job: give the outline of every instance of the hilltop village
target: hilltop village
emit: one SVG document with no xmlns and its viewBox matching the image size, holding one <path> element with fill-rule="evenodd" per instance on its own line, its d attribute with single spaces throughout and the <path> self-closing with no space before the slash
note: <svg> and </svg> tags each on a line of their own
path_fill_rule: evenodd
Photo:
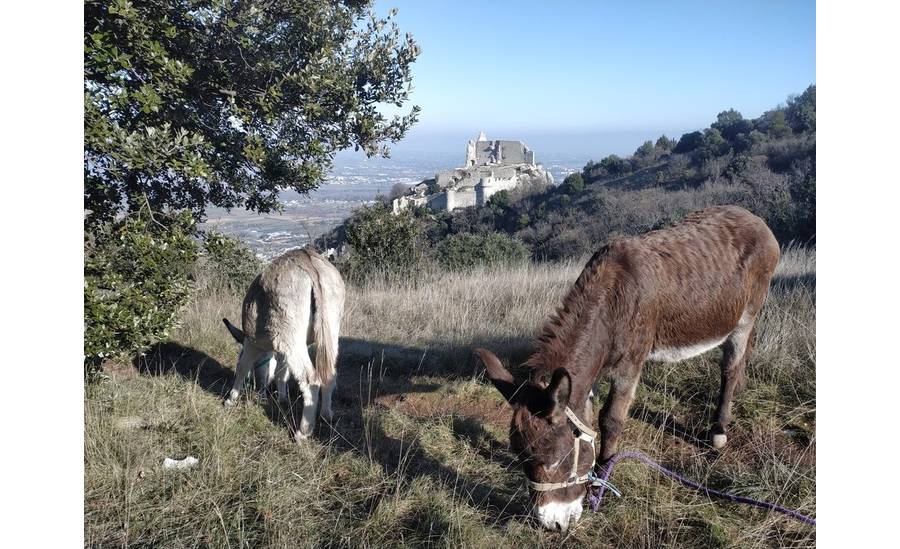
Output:
<svg viewBox="0 0 900 549">
<path fill-rule="evenodd" d="M 393 211 L 397 213 L 411 206 L 425 206 L 436 211 L 445 211 L 474 206 L 483 207 L 493 195 L 501 191 L 510 190 L 524 183 L 550 185 L 554 183 L 552 175 L 535 162 L 535 153 L 520 140 L 488 140 L 482 131 L 477 138 L 467 143 L 465 163 L 464 167 L 438 172 L 433 179 L 428 179 L 411 187 L 408 194 L 392 200 Z"/>
</svg>

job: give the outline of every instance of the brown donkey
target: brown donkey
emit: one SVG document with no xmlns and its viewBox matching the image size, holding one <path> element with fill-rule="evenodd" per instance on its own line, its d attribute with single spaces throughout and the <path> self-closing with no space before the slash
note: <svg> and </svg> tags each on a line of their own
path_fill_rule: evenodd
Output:
<svg viewBox="0 0 900 549">
<path fill-rule="evenodd" d="M 635 237 L 614 240 L 594 254 L 537 340 L 536 350 L 525 364 L 530 378 L 518 383 L 492 352 L 476 348 L 491 381 L 513 407 L 509 447 L 522 460 L 537 518 L 545 528 L 564 530 L 579 520 L 590 471 L 597 460 L 602 463 L 614 456 L 645 360 L 677 362 L 725 344 L 721 367 L 721 389 L 716 420 L 711 429 L 712 445 L 720 449 L 726 442 L 732 399 L 745 385 L 744 369 L 755 322 L 761 309 L 780 254 L 778 242 L 763 221 L 740 207 L 722 206 L 691 213 L 680 225 Z M 601 447 L 598 457 L 593 450 L 592 407 L 589 398 L 594 382 L 602 373 L 610 380 L 610 390 L 601 411 L 599 420 Z"/>
</svg>

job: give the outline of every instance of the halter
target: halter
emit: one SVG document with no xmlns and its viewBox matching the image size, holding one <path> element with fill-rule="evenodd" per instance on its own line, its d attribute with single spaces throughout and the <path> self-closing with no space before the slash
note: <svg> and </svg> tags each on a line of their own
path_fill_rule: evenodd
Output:
<svg viewBox="0 0 900 549">
<path fill-rule="evenodd" d="M 263 355 L 261 359 L 254 365 L 252 369 L 247 371 L 246 379 L 250 379 L 254 372 L 255 371 L 268 365 L 270 361 L 274 358 L 274 353 L 270 352 Z M 243 353 L 243 348 L 240 352 Z"/>
<path fill-rule="evenodd" d="M 573 434 L 575 437 L 573 444 L 573 454 L 574 456 L 572 468 L 569 476 L 565 481 L 553 483 L 546 483 L 534 482 L 526 477 L 526 483 L 533 490 L 540 492 L 569 487 L 578 484 L 583 484 L 589 482 L 589 477 L 593 470 L 596 460 L 595 440 L 597 436 L 597 433 L 584 424 L 570 408 L 566 406 L 565 411 L 565 415 L 575 427 Z M 580 454 L 580 445 L 579 440 L 590 443 L 594 457 L 591 465 L 588 471 L 584 475 L 578 476 L 577 471 Z"/>
<path fill-rule="evenodd" d="M 575 438 L 573 444 L 573 464 L 569 477 L 565 481 L 553 483 L 546 483 L 534 482 L 526 477 L 526 483 L 532 490 L 540 492 L 558 489 L 580 484 L 589 484 L 593 486 L 605 486 L 618 495 L 618 490 L 604 479 L 597 477 L 593 470 L 596 463 L 596 454 L 595 441 L 597 437 L 597 433 L 584 423 L 570 408 L 566 406 L 565 415 L 574 426 L 573 434 Z M 581 476 L 577 474 L 580 452 L 580 441 L 588 442 L 591 446 L 593 457 L 592 462 L 587 472 Z"/>
</svg>

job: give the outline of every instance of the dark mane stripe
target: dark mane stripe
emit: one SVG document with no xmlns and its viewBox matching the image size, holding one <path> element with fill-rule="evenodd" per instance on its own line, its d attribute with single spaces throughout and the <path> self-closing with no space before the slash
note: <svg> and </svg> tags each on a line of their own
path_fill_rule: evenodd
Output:
<svg viewBox="0 0 900 549">
<path fill-rule="evenodd" d="M 559 366 L 576 339 L 585 329 L 583 319 L 592 306 L 596 307 L 596 301 L 588 296 L 598 293 L 597 286 L 601 283 L 604 264 L 609 252 L 609 245 L 598 250 L 590 259 L 563 300 L 562 304 L 549 318 L 537 339 L 536 350 L 525 363 L 526 367 L 537 371 L 541 371 Z"/>
</svg>

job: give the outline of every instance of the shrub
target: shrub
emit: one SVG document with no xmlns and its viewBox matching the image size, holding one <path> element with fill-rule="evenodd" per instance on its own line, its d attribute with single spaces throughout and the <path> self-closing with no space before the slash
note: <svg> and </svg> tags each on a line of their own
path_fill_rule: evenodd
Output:
<svg viewBox="0 0 900 549">
<path fill-rule="evenodd" d="M 666 135 L 662 135 L 655 143 L 655 148 L 661 151 L 666 152 L 670 152 L 676 144 L 676 141 L 667 137 Z"/>
<path fill-rule="evenodd" d="M 816 230 L 816 177 L 814 172 L 804 175 L 793 182 L 790 189 L 791 198 L 794 205 L 794 219 L 792 237 L 804 241 L 815 240 Z"/>
<path fill-rule="evenodd" d="M 531 218 L 527 213 L 523 213 L 518 217 L 517 222 L 518 229 L 522 229 L 528 226 L 531 222 Z"/>
<path fill-rule="evenodd" d="M 177 313 L 189 298 L 191 285 L 190 277 L 197 255 L 197 246 L 194 240 L 195 224 L 189 212 L 170 216 L 153 215 L 143 209 L 115 222 L 93 226 L 91 233 L 85 232 L 84 289 L 84 350 L 86 371 L 93 370 L 106 358 L 122 358 L 139 353 L 166 336 L 175 323 Z"/>
<path fill-rule="evenodd" d="M 577 194 L 583 191 L 585 185 L 584 180 L 581 174 L 576 172 L 569 175 L 564 180 L 562 188 L 566 194 Z"/>
<path fill-rule="evenodd" d="M 612 176 L 621 175 L 627 173 L 629 169 L 628 165 L 625 161 L 615 154 L 611 154 L 600 161 L 600 167 L 608 174 Z"/>
<path fill-rule="evenodd" d="M 770 116 L 767 117 L 767 134 L 771 137 L 777 139 L 783 138 L 789 136 L 792 132 L 791 127 L 787 124 L 784 110 L 777 110 L 772 112 Z M 770 114 L 767 113 L 763 116 L 765 117 Z"/>
<path fill-rule="evenodd" d="M 530 259 L 530 250 L 518 239 L 502 233 L 491 232 L 482 235 L 464 234 L 458 234 L 451 236 L 439 243 L 435 251 L 435 257 L 439 264 L 451 270 L 462 270 L 478 266 L 495 265 L 509 265 L 523 263 Z"/>
<path fill-rule="evenodd" d="M 711 128 L 717 129 L 726 140 L 732 141 L 739 135 L 748 133 L 753 129 L 752 122 L 743 118 L 740 112 L 730 109 L 717 114 L 717 121 L 711 124 Z"/>
<path fill-rule="evenodd" d="M 673 149 L 673 152 L 677 154 L 682 154 L 691 152 L 703 144 L 704 138 L 703 134 L 698 131 L 683 134 Z"/>
<path fill-rule="evenodd" d="M 507 191 L 503 190 L 496 193 L 491 196 L 488 200 L 488 205 L 499 213 L 508 208 L 510 204 L 509 196 Z"/>
<path fill-rule="evenodd" d="M 216 282 L 222 286 L 231 289 L 244 289 L 250 284 L 262 268 L 262 261 L 258 259 L 248 247 L 237 238 L 219 233 L 215 231 L 209 231 L 204 234 L 203 241 L 206 259 L 214 269 L 212 273 Z"/>
<path fill-rule="evenodd" d="M 350 278 L 361 280 L 374 273 L 393 273 L 409 270 L 422 258 L 422 233 L 419 222 L 411 212 L 405 210 L 395 215 L 388 206 L 381 203 L 374 204 L 357 209 L 346 223 L 346 241 L 351 247 L 350 257 L 341 267 Z"/>
<path fill-rule="evenodd" d="M 692 158 L 696 165 L 702 165 L 703 163 L 727 153 L 730 148 L 728 143 L 719 130 L 715 128 L 709 128 L 704 131 L 702 144 L 693 151 Z"/>
<path fill-rule="evenodd" d="M 652 158 L 655 152 L 653 142 L 648 140 L 644 142 L 641 146 L 636 149 L 634 156 L 641 158 Z"/>
<path fill-rule="evenodd" d="M 789 99 L 785 114 L 786 120 L 794 132 L 815 132 L 816 128 L 816 86 L 811 84 L 800 96 Z"/>
</svg>

